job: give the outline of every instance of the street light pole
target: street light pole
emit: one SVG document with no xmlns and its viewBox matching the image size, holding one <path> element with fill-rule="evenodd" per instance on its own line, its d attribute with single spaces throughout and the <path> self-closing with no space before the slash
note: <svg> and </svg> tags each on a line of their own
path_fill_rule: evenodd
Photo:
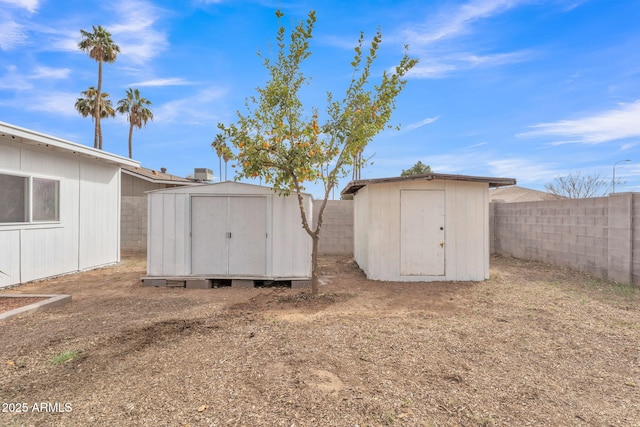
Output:
<svg viewBox="0 0 640 427">
<path fill-rule="evenodd" d="M 615 177 L 616 165 L 623 162 L 629 162 L 632 160 L 626 159 L 625 160 L 621 160 L 615 163 L 614 163 L 613 167 L 612 186 L 612 194 L 615 193 Z"/>
</svg>

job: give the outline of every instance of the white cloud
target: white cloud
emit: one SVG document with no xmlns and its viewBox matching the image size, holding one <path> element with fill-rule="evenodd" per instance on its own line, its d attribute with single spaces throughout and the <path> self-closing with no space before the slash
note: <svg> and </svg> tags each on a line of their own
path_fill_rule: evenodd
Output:
<svg viewBox="0 0 640 427">
<path fill-rule="evenodd" d="M 27 109 L 33 111 L 39 111 L 51 114 L 69 116 L 75 116 L 79 114 L 74 107 L 74 106 L 79 94 L 73 93 L 56 92 L 41 96 L 35 96 L 25 100 L 27 105 Z"/>
<path fill-rule="evenodd" d="M 181 86 L 193 84 L 181 78 L 166 78 L 162 79 L 155 79 L 134 83 L 133 83 L 128 86 L 135 87 L 147 87 L 170 86 Z"/>
<path fill-rule="evenodd" d="M 500 177 L 504 177 L 515 178 L 519 181 L 530 183 L 535 183 L 544 184 L 552 181 L 555 177 L 564 175 L 567 172 L 557 168 L 554 165 L 530 159 L 516 158 L 506 158 L 498 160 L 492 160 L 488 162 L 492 175 Z"/>
<path fill-rule="evenodd" d="M 411 131 L 416 129 L 430 124 L 436 121 L 441 117 L 439 116 L 435 116 L 437 117 L 427 118 L 421 121 L 408 125 L 407 126 L 402 128 L 402 130 L 407 131 Z"/>
<path fill-rule="evenodd" d="M 8 65 L 4 67 L 6 71 L 5 75 L 0 76 L 0 89 L 18 91 L 31 89 L 33 86 L 23 74 L 18 72 L 18 68 L 14 65 Z"/>
<path fill-rule="evenodd" d="M 444 10 L 437 14 L 422 26 L 412 29 L 406 30 L 404 33 L 411 46 L 421 46 L 431 44 L 442 40 L 456 37 L 470 32 L 470 28 L 474 22 L 482 19 L 486 19 L 528 2 L 528 0 L 474 0 L 462 5 Z"/>
<path fill-rule="evenodd" d="M 488 144 L 485 142 L 479 142 L 481 143 L 473 144 L 465 147 L 463 148 L 467 149 L 480 147 L 486 145 Z"/>
<path fill-rule="evenodd" d="M 410 70 L 408 76 L 415 78 L 442 78 L 457 70 L 467 70 L 480 67 L 486 68 L 526 61 L 531 57 L 531 52 L 525 51 L 490 53 L 478 53 L 473 50 L 485 50 L 492 49 L 490 45 L 484 43 L 481 48 L 477 41 L 482 40 L 482 34 L 476 34 L 473 39 L 464 39 L 464 45 L 459 42 L 457 38 L 477 32 L 475 24 L 492 18 L 513 9 L 532 2 L 532 0 L 473 0 L 466 3 L 453 5 L 446 3 L 440 10 L 429 16 L 425 22 L 402 31 L 399 36 L 391 37 L 409 45 L 412 51 L 416 53 L 420 60 L 417 66 Z"/>
<path fill-rule="evenodd" d="M 533 130 L 519 134 L 520 137 L 551 137 L 562 138 L 562 140 L 554 141 L 553 145 L 572 143 L 595 144 L 635 137 L 640 137 L 640 99 L 632 103 L 620 104 L 619 108 L 572 120 L 562 120 L 555 122 L 538 124 L 531 126 Z"/>
<path fill-rule="evenodd" d="M 464 70 L 476 68 L 485 68 L 526 61 L 531 57 L 531 53 L 526 51 L 512 52 L 483 55 L 479 55 L 467 53 L 444 54 L 436 58 L 428 55 L 425 59 L 421 59 L 417 65 L 409 71 L 408 76 L 416 78 L 440 78 L 452 72 L 459 70 Z"/>
<path fill-rule="evenodd" d="M 24 27 L 16 22 L 12 21 L 4 21 L 0 23 L 0 50 L 11 50 L 25 43 L 26 37 Z"/>
<path fill-rule="evenodd" d="M 214 107 L 215 102 L 222 100 L 228 91 L 226 88 L 213 88 L 204 90 L 188 97 L 168 102 L 160 106 L 154 110 L 154 122 L 159 123 L 172 123 L 179 122 L 184 125 L 188 124 L 193 125 L 208 124 L 215 127 L 216 110 Z"/>
<path fill-rule="evenodd" d="M 36 111 L 46 113 L 52 115 L 74 116 L 78 114 L 74 107 L 78 94 L 66 92 L 55 92 L 47 91 L 46 94 L 42 94 L 21 96 L 17 99 L 4 99 L 0 100 L 0 105 L 13 107 L 30 111 Z"/>
<path fill-rule="evenodd" d="M 420 78 L 440 78 L 444 76 L 448 73 L 457 69 L 453 64 L 445 64 L 430 58 L 425 60 L 421 59 L 419 63 L 415 66 L 408 72 L 407 77 Z"/>
<path fill-rule="evenodd" d="M 78 47 L 78 44 L 81 38 L 79 30 L 74 30 L 51 35 L 51 43 L 48 49 L 55 51 L 70 52 L 79 53 L 81 52 Z M 89 31 L 91 29 L 85 29 Z"/>
<path fill-rule="evenodd" d="M 43 66 L 37 66 L 33 74 L 29 75 L 29 78 L 36 79 L 67 79 L 72 69 L 66 68 L 54 68 Z"/>
<path fill-rule="evenodd" d="M 38 9 L 40 1 L 38 0 L 0 0 L 0 3 L 3 3 L 18 7 L 18 8 L 22 8 L 32 13 Z"/>
<path fill-rule="evenodd" d="M 0 76 L 0 89 L 19 91 L 26 91 L 34 88 L 34 86 L 30 80 L 45 79 L 67 79 L 71 71 L 69 68 L 53 68 L 42 66 L 37 66 L 30 75 L 21 71 L 15 65 L 5 66 L 6 74 Z"/>
<path fill-rule="evenodd" d="M 494 66 L 520 62 L 522 62 L 530 59 L 532 53 L 525 51 L 521 51 L 517 52 L 513 52 L 484 55 L 464 54 L 453 56 L 451 59 L 461 63 L 466 63 L 471 67 L 490 66 Z"/>
<path fill-rule="evenodd" d="M 110 24 L 107 28 L 112 34 L 114 41 L 121 47 L 121 57 L 125 57 L 138 64 L 143 63 L 158 55 L 168 47 L 167 35 L 155 28 L 156 23 L 160 14 L 160 9 L 145 1 L 122 0 L 114 4 L 117 16 L 122 17 L 123 21 Z"/>
</svg>

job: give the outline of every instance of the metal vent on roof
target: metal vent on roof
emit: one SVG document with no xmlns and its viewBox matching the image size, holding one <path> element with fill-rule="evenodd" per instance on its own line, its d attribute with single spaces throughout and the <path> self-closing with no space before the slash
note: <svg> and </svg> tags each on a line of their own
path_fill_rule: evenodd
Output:
<svg viewBox="0 0 640 427">
<path fill-rule="evenodd" d="M 205 168 L 194 168 L 194 179 L 198 181 L 212 181 L 213 179 L 213 172 L 211 169 Z"/>
</svg>

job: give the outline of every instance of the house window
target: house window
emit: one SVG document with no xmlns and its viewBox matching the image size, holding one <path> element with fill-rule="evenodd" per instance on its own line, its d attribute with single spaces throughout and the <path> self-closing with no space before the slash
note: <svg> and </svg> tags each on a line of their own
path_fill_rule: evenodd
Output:
<svg viewBox="0 0 640 427">
<path fill-rule="evenodd" d="M 44 221 L 59 221 L 59 181 L 39 178 L 32 178 L 32 195 L 33 193 L 32 201 L 33 205 L 32 218 L 33 222 Z"/>
<path fill-rule="evenodd" d="M 0 174 L 0 223 L 28 222 L 28 187 L 29 182 L 27 177 L 14 176 L 10 175 Z"/>
<path fill-rule="evenodd" d="M 56 180 L 4 174 L 0 174 L 0 223 L 21 223 L 55 221 L 59 221 L 60 215 L 59 203 L 60 195 L 59 189 L 60 183 Z"/>
</svg>

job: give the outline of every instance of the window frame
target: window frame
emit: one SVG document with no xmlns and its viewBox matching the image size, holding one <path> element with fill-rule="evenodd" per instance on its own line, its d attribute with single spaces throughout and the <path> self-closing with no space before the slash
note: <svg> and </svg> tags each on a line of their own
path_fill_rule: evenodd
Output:
<svg viewBox="0 0 640 427">
<path fill-rule="evenodd" d="M 62 191 L 63 183 L 61 179 L 57 177 L 56 178 L 44 175 L 26 173 L 19 171 L 12 171 L 0 169 L 0 175 L 4 175 L 12 177 L 26 178 L 27 181 L 25 191 L 25 201 L 26 221 L 4 222 L 0 222 L 0 227 L 6 227 L 27 226 L 34 225 L 34 226 L 50 224 L 60 224 L 62 215 Z M 57 206 L 55 207 L 57 219 L 50 219 L 34 220 L 34 179 L 40 180 L 51 181 L 55 183 L 55 202 Z"/>
</svg>

